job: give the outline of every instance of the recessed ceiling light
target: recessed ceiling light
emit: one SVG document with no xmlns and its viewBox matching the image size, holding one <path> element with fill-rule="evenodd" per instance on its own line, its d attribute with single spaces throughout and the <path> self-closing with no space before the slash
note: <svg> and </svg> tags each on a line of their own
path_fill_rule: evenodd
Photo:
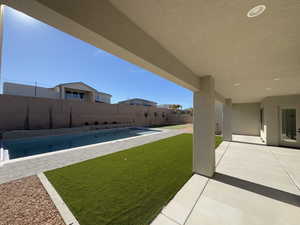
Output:
<svg viewBox="0 0 300 225">
<path fill-rule="evenodd" d="M 270 88 L 266 88 L 267 91 L 270 91 L 272 89 Z"/>
<path fill-rule="evenodd" d="M 273 81 L 279 81 L 281 79 L 277 77 L 273 79 L 275 80 Z"/>
<path fill-rule="evenodd" d="M 240 87 L 240 83 L 235 83 L 234 86 L 238 87 L 239 85 Z"/>
<path fill-rule="evenodd" d="M 265 11 L 266 7 L 265 5 L 258 5 L 248 11 L 247 16 L 251 18 L 254 17 L 256 17 L 260 15 Z"/>
</svg>

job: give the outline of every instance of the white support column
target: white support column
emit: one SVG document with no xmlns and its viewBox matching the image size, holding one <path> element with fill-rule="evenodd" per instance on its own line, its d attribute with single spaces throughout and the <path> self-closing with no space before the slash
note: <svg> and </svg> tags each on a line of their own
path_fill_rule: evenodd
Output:
<svg viewBox="0 0 300 225">
<path fill-rule="evenodd" d="M 232 141 L 232 100 L 230 99 L 225 99 L 225 103 L 223 105 L 223 139 L 226 141 Z"/>
<path fill-rule="evenodd" d="M 193 105 L 194 109 L 193 118 L 194 131 L 193 138 L 193 172 L 209 177 L 213 176 L 215 169 L 215 109 L 215 101 L 214 80 L 212 76 L 207 76 L 200 79 L 200 87 L 201 87 L 199 92 L 194 92 Z"/>
</svg>

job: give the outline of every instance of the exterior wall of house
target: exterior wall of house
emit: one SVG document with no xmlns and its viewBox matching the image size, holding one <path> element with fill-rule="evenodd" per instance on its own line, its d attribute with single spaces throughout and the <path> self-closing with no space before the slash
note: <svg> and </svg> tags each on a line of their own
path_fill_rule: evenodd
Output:
<svg viewBox="0 0 300 225">
<path fill-rule="evenodd" d="M 300 95 L 288 95 L 286 96 L 272 96 L 264 98 L 261 103 L 253 103 L 237 104 L 233 104 L 233 114 L 232 118 L 233 132 L 234 134 L 253 135 L 259 135 L 264 140 L 267 145 L 278 146 L 280 145 L 280 107 L 294 107 L 300 104 Z"/>
<path fill-rule="evenodd" d="M 233 104 L 232 107 L 232 130 L 233 134 L 250 135 L 260 136 L 260 103 L 244 103 L 242 104 Z"/>
<path fill-rule="evenodd" d="M 133 106 L 125 104 L 101 104 L 84 102 L 61 100 L 7 95 L 0 95 L 0 106 L 2 106 L 0 112 L 0 131 L 9 130 L 38 129 L 61 128 L 76 127 L 95 124 L 128 124 L 131 126 L 139 126 L 166 125 L 172 123 L 182 123 L 187 120 L 186 116 L 174 118 L 171 110 L 163 109 L 159 109 L 155 107 Z"/>
<path fill-rule="evenodd" d="M 79 90 L 67 88 L 63 88 L 62 86 L 62 90 L 64 91 L 64 98 L 60 98 L 63 99 L 72 100 L 83 101 L 90 102 L 94 102 L 95 100 L 93 92 L 83 90 Z"/>
<path fill-rule="evenodd" d="M 27 85 L 12 83 L 5 82 L 3 85 L 3 94 L 12 95 L 23 96 L 34 97 L 49 98 L 53 99 L 57 99 L 60 97 L 59 93 L 54 90 L 54 89 L 40 87 L 30 86 L 32 85 Z"/>
<path fill-rule="evenodd" d="M 110 104 L 111 102 L 111 97 L 112 96 L 101 93 L 97 92 L 96 94 L 95 92 L 95 101 L 98 102 L 102 102 Z"/>
<path fill-rule="evenodd" d="M 300 95 L 290 95 L 286 96 L 276 96 L 268 97 L 263 100 L 261 105 L 263 110 L 263 115 L 264 119 L 263 126 L 261 132 L 262 137 L 265 138 L 266 144 L 268 145 L 279 146 L 280 144 L 280 107 L 286 107 L 295 106 L 296 104 L 300 104 Z"/>
<path fill-rule="evenodd" d="M 64 92 L 67 90 L 73 90 L 80 91 L 86 94 L 88 97 L 87 101 L 94 102 L 100 102 L 111 103 L 111 95 L 99 92 L 96 91 L 96 90 L 89 87 L 81 83 L 68 83 L 70 84 L 65 84 L 60 86 Z M 63 99 L 65 99 L 64 97 Z"/>
</svg>

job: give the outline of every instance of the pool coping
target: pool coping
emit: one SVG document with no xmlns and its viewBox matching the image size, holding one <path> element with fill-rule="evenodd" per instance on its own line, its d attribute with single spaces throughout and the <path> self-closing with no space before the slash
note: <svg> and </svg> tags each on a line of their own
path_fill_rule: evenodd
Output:
<svg viewBox="0 0 300 225">
<path fill-rule="evenodd" d="M 114 127 L 115 125 L 111 127 L 107 127 L 107 125 L 96 125 L 84 126 L 68 128 L 63 128 L 43 129 L 22 130 L 18 130 L 4 131 L 2 134 L 2 139 L 11 140 L 27 138 L 32 138 L 50 136 L 64 135 L 71 134 L 75 134 L 92 131 L 101 130 L 108 130 L 113 129 L 133 127 L 137 127 L 138 126 L 133 126 L 129 124 L 121 124 L 123 125 Z"/>
<path fill-rule="evenodd" d="M 108 132 L 118 130 L 122 130 L 134 128 L 141 129 L 146 129 L 148 128 L 146 127 L 130 126 L 125 127 L 109 128 L 102 129 L 84 130 L 72 133 L 51 134 L 47 135 L 41 135 L 24 137 L 12 138 L 6 138 L 5 135 L 2 139 L 3 143 L 5 141 L 15 141 L 33 139 L 42 139 L 46 137 L 58 137 L 68 135 L 78 135 L 86 133 L 106 132 Z M 153 130 L 158 129 L 163 130 L 159 128 L 149 128 L 147 129 L 151 129 Z"/>
<path fill-rule="evenodd" d="M 38 174 L 37 175 L 37 176 L 45 189 L 47 192 L 52 201 L 56 207 L 63 220 L 66 225 L 80 225 L 78 221 L 66 204 L 49 180 L 47 178 L 43 172 Z"/>
<path fill-rule="evenodd" d="M 151 133 L 149 134 L 144 134 L 142 135 L 125 138 L 117 139 L 118 140 L 109 141 L 93 144 L 86 145 L 72 148 L 69 148 L 61 150 L 50 152 L 38 154 L 30 156 L 22 157 L 14 159 L 9 159 L 5 160 L 4 157 L 2 161 L 0 158 L 0 167 L 5 164 L 13 163 L 18 161 L 22 161 L 27 159 L 31 159 L 46 156 L 48 156 L 62 152 L 69 151 L 73 151 L 75 150 L 87 148 L 99 146 L 104 144 L 115 143 L 121 141 L 129 140 L 132 139 L 140 137 L 143 137 L 156 134 L 160 134 L 158 133 Z M 105 132 L 111 131 L 114 130 L 120 130 L 133 128 L 142 129 L 146 129 L 142 127 L 128 127 L 126 128 L 106 129 Z M 168 132 L 168 130 L 164 129 L 155 128 L 151 128 L 151 130 L 161 131 L 159 132 L 161 133 Z M 2 151 L 4 156 L 4 151 L 7 149 L 1 148 L 1 152 L 2 154 Z M 50 135 L 53 136 L 64 136 L 62 135 Z M 97 132 L 95 131 L 90 131 L 93 132 Z M 42 137 L 38 137 L 36 138 L 40 138 Z"/>
<path fill-rule="evenodd" d="M 170 130 L 165 130 L 162 132 L 158 132 L 137 136 L 106 142 L 85 146 L 80 147 L 41 154 L 27 157 L 10 160 L 4 163 L 0 164 L 0 184 L 24 177 L 38 174 L 39 173 L 67 166 L 107 155 L 117 152 L 123 151 L 128 149 L 146 144 L 163 139 L 178 135 L 184 133 L 183 131 L 179 130 L 174 131 Z"/>
</svg>

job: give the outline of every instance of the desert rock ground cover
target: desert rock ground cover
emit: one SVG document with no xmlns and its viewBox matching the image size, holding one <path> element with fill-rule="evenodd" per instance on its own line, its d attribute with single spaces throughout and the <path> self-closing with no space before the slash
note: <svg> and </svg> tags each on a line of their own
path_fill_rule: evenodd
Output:
<svg viewBox="0 0 300 225">
<path fill-rule="evenodd" d="M 32 176 L 5 183 L 0 185 L 0 225 L 65 225 L 60 215 L 40 181 L 37 176 Z"/>
</svg>

